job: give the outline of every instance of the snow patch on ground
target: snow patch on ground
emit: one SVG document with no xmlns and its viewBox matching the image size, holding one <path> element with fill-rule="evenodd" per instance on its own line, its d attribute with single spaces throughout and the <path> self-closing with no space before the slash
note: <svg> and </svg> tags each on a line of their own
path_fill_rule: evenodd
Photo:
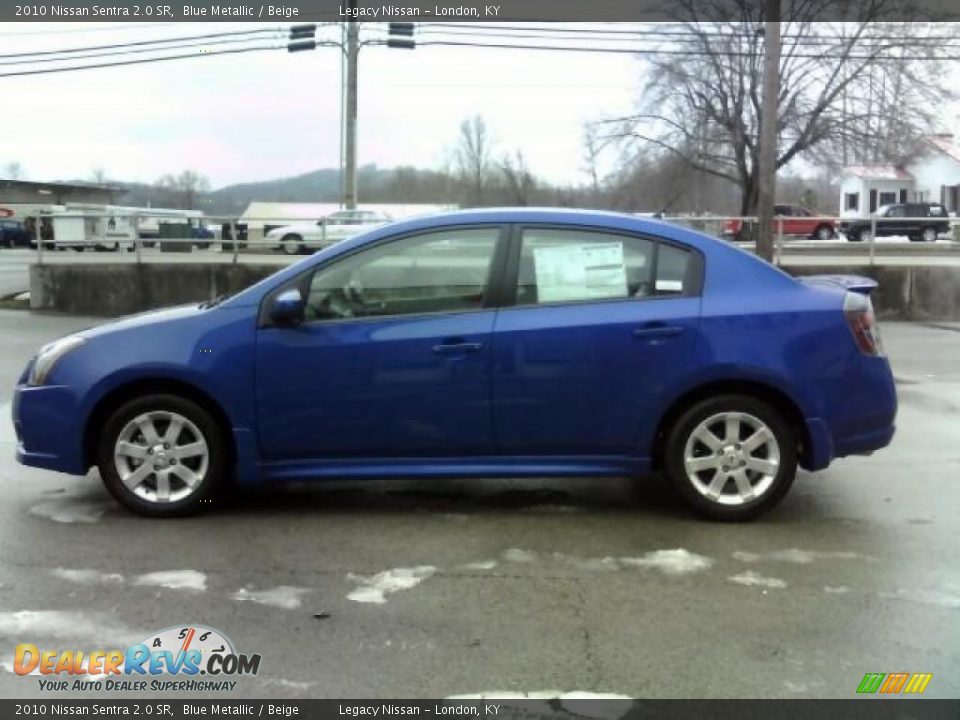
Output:
<svg viewBox="0 0 960 720">
<path fill-rule="evenodd" d="M 415 587 L 436 572 L 437 568 L 433 566 L 419 566 L 410 568 L 397 568 L 384 571 L 368 577 L 356 575 L 352 573 L 347 576 L 349 580 L 358 583 L 359 587 L 348 594 L 346 598 L 358 602 L 382 604 L 386 602 L 386 595 Z"/>
<path fill-rule="evenodd" d="M 646 553 L 642 558 L 620 558 L 619 562 L 624 566 L 633 567 L 654 568 L 667 575 L 674 576 L 686 575 L 705 570 L 713 565 L 713 559 L 693 553 L 681 548 L 666 550 L 659 550 Z"/>
<path fill-rule="evenodd" d="M 828 594 L 846 594 L 850 592 L 850 588 L 846 586 L 840 585 L 842 586 L 824 586 L 824 592 Z"/>
<path fill-rule="evenodd" d="M 468 570 L 493 570 L 497 565 L 497 561 L 493 560 L 485 560 L 483 561 L 472 562 L 463 565 L 462 568 Z"/>
<path fill-rule="evenodd" d="M 750 563 L 766 561 L 788 562 L 798 564 L 809 564 L 819 559 L 856 559 L 861 558 L 860 554 L 845 551 L 831 552 L 823 552 L 804 550 L 796 548 L 792 548 L 766 553 L 757 553 L 737 551 L 732 554 L 734 559 Z"/>
<path fill-rule="evenodd" d="M 781 579 L 763 576 L 753 571 L 749 571 L 727 578 L 732 582 L 747 586 L 756 586 L 781 589 L 787 587 L 787 583 Z"/>
<path fill-rule="evenodd" d="M 310 591 L 306 588 L 282 585 L 270 589 L 255 591 L 242 588 L 231 596 L 234 600 L 243 601 L 248 601 L 264 605 L 286 609 L 295 609 L 301 606 L 301 596 Z"/>
<path fill-rule="evenodd" d="M 83 584 L 122 584 L 124 580 L 123 575 L 116 573 L 106 573 L 93 569 L 80 569 L 56 568 L 50 572 L 54 577 L 76 583 Z"/>
<path fill-rule="evenodd" d="M 88 639 L 103 645 L 114 642 L 125 643 L 133 643 L 141 641 L 145 633 L 132 631 L 117 623 L 115 616 L 105 614 L 74 611 L 25 611 L 0 612 L 0 636 L 18 639 L 34 636 L 68 639 L 75 642 L 78 638 Z"/>
<path fill-rule="evenodd" d="M 206 590 L 206 574 L 193 570 L 171 570 L 148 573 L 138 576 L 134 581 L 134 585 L 161 587 L 171 589 L 182 589 L 202 592 Z"/>
<path fill-rule="evenodd" d="M 505 561 L 519 563 L 534 562 L 537 558 L 537 554 L 533 552 L 516 548 L 512 548 L 505 551 L 502 556 Z"/>
<path fill-rule="evenodd" d="M 957 590 L 949 591 L 922 589 L 899 589 L 895 594 L 885 594 L 881 596 L 898 599 L 904 599 L 923 604 L 937 606 L 952 609 L 960 609 L 960 594 Z"/>
<path fill-rule="evenodd" d="M 293 690 L 305 691 L 308 690 L 316 684 L 312 682 L 307 682 L 295 681 L 284 678 L 269 678 L 262 681 L 268 685 L 273 685 Z"/>
<path fill-rule="evenodd" d="M 112 504 L 106 500 L 83 500 L 68 496 L 44 501 L 30 508 L 31 514 L 62 523 L 93 523 L 99 521 Z"/>
</svg>

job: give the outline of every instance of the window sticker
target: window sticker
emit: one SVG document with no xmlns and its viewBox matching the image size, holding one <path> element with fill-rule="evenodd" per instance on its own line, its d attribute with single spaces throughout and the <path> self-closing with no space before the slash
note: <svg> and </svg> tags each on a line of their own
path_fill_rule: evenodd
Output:
<svg viewBox="0 0 960 720">
<path fill-rule="evenodd" d="M 533 252 L 538 299 L 540 303 L 624 297 L 628 295 L 622 242 L 610 242 L 579 245 L 564 245 L 549 247 L 534 247 Z"/>
</svg>

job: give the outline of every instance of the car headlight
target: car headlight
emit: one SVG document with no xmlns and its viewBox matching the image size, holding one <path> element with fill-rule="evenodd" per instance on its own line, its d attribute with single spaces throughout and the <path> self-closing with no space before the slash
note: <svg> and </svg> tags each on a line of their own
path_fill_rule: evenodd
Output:
<svg viewBox="0 0 960 720">
<path fill-rule="evenodd" d="M 45 384 L 47 377 L 59 359 L 72 350 L 82 345 L 85 341 L 82 337 L 74 335 L 59 339 L 42 347 L 35 359 L 28 378 L 28 385 L 41 385 Z"/>
</svg>

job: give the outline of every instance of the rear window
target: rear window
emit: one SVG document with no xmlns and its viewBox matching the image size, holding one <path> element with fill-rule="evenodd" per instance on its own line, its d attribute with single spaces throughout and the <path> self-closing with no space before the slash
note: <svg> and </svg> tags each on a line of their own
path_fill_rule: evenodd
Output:
<svg viewBox="0 0 960 720">
<path fill-rule="evenodd" d="M 647 238 L 588 230 L 571 230 L 547 228 L 528 228 L 523 233 L 516 292 L 516 304 L 521 305 L 637 298 L 666 295 L 683 295 L 691 289 L 691 252 Z"/>
</svg>

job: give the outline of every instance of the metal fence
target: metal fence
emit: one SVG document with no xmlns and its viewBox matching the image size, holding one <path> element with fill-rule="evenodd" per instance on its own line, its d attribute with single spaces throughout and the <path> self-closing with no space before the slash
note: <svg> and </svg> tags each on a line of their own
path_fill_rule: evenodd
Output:
<svg viewBox="0 0 960 720">
<path fill-rule="evenodd" d="M 287 227 L 276 219 L 229 216 L 204 216 L 201 230 L 186 219 L 157 217 L 149 214 L 123 216 L 130 229 L 129 235 L 110 234 L 107 229 L 109 221 L 118 219 L 117 214 L 68 212 L 41 216 L 33 223 L 31 247 L 35 247 L 37 264 L 53 260 L 50 253 L 57 250 L 119 251 L 106 262 L 154 262 L 171 260 L 173 253 L 203 253 L 203 261 L 236 263 L 247 257 L 278 264 L 294 259 L 290 255 L 312 252 L 374 227 L 379 224 L 344 224 L 337 222 L 295 220 L 288 224 L 299 229 L 291 229 L 287 237 L 300 236 L 301 243 L 266 234 L 272 229 Z M 779 264 L 785 255 L 848 254 L 868 255 L 870 265 L 878 254 L 904 253 L 909 246 L 911 254 L 960 256 L 960 218 L 923 218 L 926 225 L 948 226 L 949 231 L 940 235 L 953 242 L 918 243 L 885 239 L 878 244 L 878 221 L 884 234 L 892 235 L 891 226 L 917 224 L 918 218 L 899 218 L 812 216 L 801 219 L 807 224 L 824 223 L 837 230 L 833 239 L 808 239 L 789 234 L 791 218 L 774 218 L 774 262 Z M 756 235 L 759 220 L 752 216 L 686 215 L 658 217 L 661 221 L 679 225 L 720 237 L 745 249 L 752 250 Z M 69 218 L 95 222 L 96 231 L 79 239 L 58 239 L 48 230 L 56 219 Z M 860 238 L 865 242 L 850 242 L 839 230 L 856 222 L 863 230 Z M 142 220 L 159 220 L 161 234 L 146 236 L 142 229 Z M 302 237 L 302 228 L 315 228 L 309 237 Z"/>
</svg>

